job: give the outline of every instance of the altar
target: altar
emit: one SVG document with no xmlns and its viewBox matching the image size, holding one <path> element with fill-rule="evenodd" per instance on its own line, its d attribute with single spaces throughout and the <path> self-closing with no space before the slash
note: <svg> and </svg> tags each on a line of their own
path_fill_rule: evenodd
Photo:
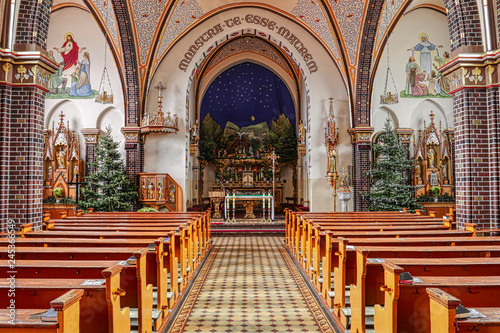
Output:
<svg viewBox="0 0 500 333">
<path fill-rule="evenodd" d="M 231 194 L 227 194 L 225 197 L 224 213 L 224 217 L 226 221 L 236 222 L 236 204 L 241 203 L 244 205 L 246 213 L 243 219 L 254 219 L 255 217 L 253 210 L 255 206 L 259 206 L 262 202 L 262 221 L 267 222 L 274 221 L 275 205 L 273 196 L 269 192 L 261 194 L 235 194 L 234 192 Z"/>
</svg>

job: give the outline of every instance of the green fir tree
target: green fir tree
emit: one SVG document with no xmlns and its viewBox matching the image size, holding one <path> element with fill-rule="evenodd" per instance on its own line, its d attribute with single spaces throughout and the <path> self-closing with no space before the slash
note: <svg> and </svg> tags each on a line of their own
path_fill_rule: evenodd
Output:
<svg viewBox="0 0 500 333">
<path fill-rule="evenodd" d="M 412 210 L 419 207 L 414 197 L 415 187 L 409 184 L 409 175 L 414 162 L 408 158 L 408 149 L 399 141 L 397 133 L 392 127 L 391 120 L 387 119 L 385 125 L 384 133 L 381 134 L 379 142 L 373 146 L 377 160 L 370 164 L 370 170 L 368 175 L 371 180 L 371 184 L 370 193 L 362 194 L 370 200 L 369 211 L 398 211 L 403 208 L 407 208 Z"/>
<path fill-rule="evenodd" d="M 112 129 L 109 125 L 105 130 L 105 134 L 100 137 L 98 146 L 96 148 L 96 162 L 87 164 L 88 167 L 93 168 L 94 172 L 85 178 L 86 184 L 82 191 L 84 200 L 80 202 L 83 209 L 94 208 L 94 211 L 130 211 L 137 198 L 137 188 L 130 180 L 125 171 L 125 165 L 118 150 L 119 142 L 114 141 L 111 134 Z"/>
</svg>

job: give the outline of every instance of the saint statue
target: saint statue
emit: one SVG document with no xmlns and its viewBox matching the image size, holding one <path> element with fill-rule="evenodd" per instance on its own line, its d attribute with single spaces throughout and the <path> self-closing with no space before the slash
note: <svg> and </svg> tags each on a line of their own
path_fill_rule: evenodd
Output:
<svg viewBox="0 0 500 333">
<path fill-rule="evenodd" d="M 305 126 L 302 120 L 300 120 L 298 127 L 298 140 L 300 144 L 304 144 L 305 142 Z"/>
<path fill-rule="evenodd" d="M 155 195 L 154 197 L 154 190 L 155 190 L 153 182 L 151 181 L 148 186 L 148 199 L 154 199 Z"/>
<path fill-rule="evenodd" d="M 79 173 L 78 163 L 77 161 L 74 165 L 73 172 L 73 176 L 76 182 L 76 175 L 80 174 Z"/>
<path fill-rule="evenodd" d="M 65 153 L 64 147 L 61 147 L 61 148 L 58 153 L 57 156 L 58 168 L 65 168 L 65 161 L 64 159 L 66 154 Z"/>
<path fill-rule="evenodd" d="M 442 163 L 441 166 L 441 172 L 442 178 L 443 180 L 447 179 L 447 172 L 448 170 L 447 165 L 446 163 Z"/>
<path fill-rule="evenodd" d="M 48 164 L 48 177 L 46 178 L 51 179 L 52 179 L 52 165 L 50 164 Z"/>
<path fill-rule="evenodd" d="M 159 183 L 158 186 L 158 199 L 162 199 L 163 197 L 163 188 L 162 183 Z"/>
<path fill-rule="evenodd" d="M 328 153 L 328 159 L 329 173 L 333 174 L 334 173 L 336 172 L 336 157 L 337 155 L 334 149 L 330 149 Z"/>
<path fill-rule="evenodd" d="M 415 169 L 415 173 L 417 181 L 421 181 L 422 180 L 421 177 L 421 171 L 420 164 L 416 164 Z"/>
<path fill-rule="evenodd" d="M 427 153 L 429 162 L 429 166 L 430 168 L 434 168 L 435 167 L 434 165 L 435 153 L 433 149 L 431 148 L 430 147 Z"/>
</svg>

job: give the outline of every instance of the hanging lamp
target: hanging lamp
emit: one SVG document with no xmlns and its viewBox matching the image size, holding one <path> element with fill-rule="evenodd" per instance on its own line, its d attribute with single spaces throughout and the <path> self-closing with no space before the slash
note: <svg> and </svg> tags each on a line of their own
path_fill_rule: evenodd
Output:
<svg viewBox="0 0 500 333">
<path fill-rule="evenodd" d="M 389 42 L 388 40 L 386 50 L 387 48 L 387 69 L 384 89 L 384 93 L 380 96 L 380 104 L 384 104 L 388 105 L 395 104 L 399 103 L 399 99 L 398 92 L 390 67 L 389 48 Z M 394 88 L 394 92 L 390 91 L 387 90 L 387 89 L 389 78 L 390 75 L 393 85 Z"/>
<path fill-rule="evenodd" d="M 113 94 L 110 81 L 109 74 L 107 68 L 107 48 L 108 46 L 106 37 L 105 36 L 104 58 L 104 66 L 101 78 L 101 80 L 99 88 L 98 93 L 95 97 L 95 101 L 96 103 L 107 104 L 113 104 Z M 107 85 L 109 89 L 109 91 L 105 91 L 105 78 L 107 78 Z"/>
</svg>

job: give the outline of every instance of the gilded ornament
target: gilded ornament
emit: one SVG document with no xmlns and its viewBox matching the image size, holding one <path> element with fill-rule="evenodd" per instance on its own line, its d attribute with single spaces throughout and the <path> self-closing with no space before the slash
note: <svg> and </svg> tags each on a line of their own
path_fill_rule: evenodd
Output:
<svg viewBox="0 0 500 333">
<path fill-rule="evenodd" d="M 11 64 L 9 63 L 5 63 L 2 67 L 5 73 L 5 81 L 7 81 L 8 73 L 11 69 Z"/>
<path fill-rule="evenodd" d="M 489 81 L 490 84 L 493 83 L 492 73 L 493 74 L 495 70 L 495 67 L 491 65 L 488 65 L 486 68 L 486 72 L 488 73 Z"/>
<path fill-rule="evenodd" d="M 481 74 L 482 72 L 480 71 L 482 70 L 477 67 L 474 69 L 473 69 L 471 73 L 473 74 L 474 78 L 475 79 L 473 79 L 476 85 L 477 85 L 479 81 L 482 81 L 483 77 Z"/>
</svg>

